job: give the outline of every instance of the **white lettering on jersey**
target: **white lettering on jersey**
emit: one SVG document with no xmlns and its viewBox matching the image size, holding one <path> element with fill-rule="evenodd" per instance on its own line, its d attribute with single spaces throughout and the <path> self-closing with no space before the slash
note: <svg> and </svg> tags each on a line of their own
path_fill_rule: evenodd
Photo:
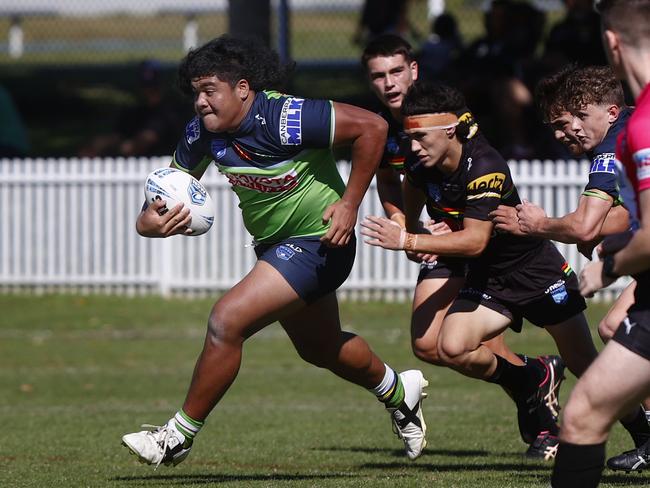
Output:
<svg viewBox="0 0 650 488">
<path fill-rule="evenodd" d="M 298 145 L 302 144 L 301 122 L 301 112 L 304 99 L 294 98 L 289 98 L 284 103 L 281 111 L 279 127 L 279 132 L 280 140 L 282 145 Z"/>
</svg>

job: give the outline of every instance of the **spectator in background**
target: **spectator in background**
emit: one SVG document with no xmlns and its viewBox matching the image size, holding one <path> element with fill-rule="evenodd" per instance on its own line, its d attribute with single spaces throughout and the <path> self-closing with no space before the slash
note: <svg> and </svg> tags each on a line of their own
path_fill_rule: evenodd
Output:
<svg viewBox="0 0 650 488">
<path fill-rule="evenodd" d="M 431 80 L 450 79 L 453 68 L 453 63 L 457 60 L 461 53 L 463 48 L 463 42 L 456 19 L 452 14 L 445 12 L 434 19 L 431 24 L 431 33 L 421 46 L 417 58 L 421 78 Z"/>
<path fill-rule="evenodd" d="M 27 155 L 30 149 L 28 141 L 27 132 L 20 115 L 9 92 L 4 87 L 0 86 L 0 158 L 7 157 L 23 157 Z"/>
<path fill-rule="evenodd" d="M 138 68 L 139 99 L 136 105 L 125 109 L 120 113 L 113 132 L 95 137 L 84 147 L 80 150 L 79 155 L 83 157 L 110 156 L 160 156 L 171 155 L 175 148 L 175 143 L 184 128 L 178 123 L 180 110 L 166 93 L 162 81 L 162 73 L 160 63 L 153 60 L 146 60 L 141 62 Z"/>
<path fill-rule="evenodd" d="M 565 18 L 552 27 L 546 42 L 544 56 L 545 61 L 549 66 L 549 71 L 556 71 L 568 63 L 577 63 L 581 65 L 602 65 L 607 64 L 600 35 L 600 17 L 593 9 L 591 0 L 564 0 L 566 12 Z"/>
<path fill-rule="evenodd" d="M 530 74 L 535 72 L 535 51 L 541 39 L 545 22 L 544 14 L 530 4 L 505 0 L 494 0 L 485 14 L 485 35 L 470 45 L 463 54 L 459 66 L 461 70 L 458 84 L 467 95 L 469 105 L 475 107 L 475 115 L 485 129 L 488 136 L 506 159 L 540 157 L 538 150 L 545 150 L 536 143 L 534 135 L 539 129 L 532 95 Z"/>
<path fill-rule="evenodd" d="M 415 38 L 420 36 L 410 23 L 408 19 L 408 7 L 409 0 L 365 0 L 358 25 L 352 39 L 355 44 L 364 46 L 376 37 L 383 34 L 394 34 L 404 38 L 411 36 Z"/>
</svg>

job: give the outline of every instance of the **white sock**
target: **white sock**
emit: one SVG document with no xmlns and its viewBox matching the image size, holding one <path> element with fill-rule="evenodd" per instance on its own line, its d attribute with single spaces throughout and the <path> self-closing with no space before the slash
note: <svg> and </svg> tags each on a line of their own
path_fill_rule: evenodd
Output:
<svg viewBox="0 0 650 488">
<path fill-rule="evenodd" d="M 370 389 L 376 396 L 380 398 L 384 396 L 393 389 L 396 381 L 396 374 L 394 370 L 389 366 L 385 363 L 385 374 L 383 379 L 379 385 L 374 388 Z"/>
</svg>

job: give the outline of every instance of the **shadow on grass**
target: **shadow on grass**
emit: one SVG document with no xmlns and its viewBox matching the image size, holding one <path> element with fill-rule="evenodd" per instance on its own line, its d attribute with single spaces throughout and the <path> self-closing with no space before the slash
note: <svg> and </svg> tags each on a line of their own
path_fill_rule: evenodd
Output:
<svg viewBox="0 0 650 488">
<path fill-rule="evenodd" d="M 600 483 L 605 483 L 613 485 L 622 486 L 646 486 L 650 485 L 650 476 L 638 473 L 632 473 L 628 474 L 617 474 L 603 475 Z"/>
<path fill-rule="evenodd" d="M 382 453 L 397 457 L 403 458 L 405 456 L 404 449 L 376 448 L 356 447 L 345 447 L 335 446 L 333 447 L 322 447 L 312 448 L 312 450 L 317 451 L 342 452 L 347 452 L 366 453 L 373 454 Z M 431 449 L 427 448 L 422 454 L 422 457 L 431 456 L 471 457 L 480 457 L 489 455 L 490 453 L 484 450 L 459 450 L 437 449 Z"/>
<path fill-rule="evenodd" d="M 257 474 L 246 475 L 226 474 L 205 474 L 181 474 L 161 475 L 139 476 L 123 476 L 111 478 L 110 481 L 119 483 L 128 482 L 164 482 L 176 485 L 196 485 L 212 483 L 241 482 L 260 481 L 296 481 L 328 479 L 345 478 L 355 477 L 350 474 Z"/>
<path fill-rule="evenodd" d="M 384 470 L 407 469 L 431 472 L 496 472 L 519 471 L 517 472 L 531 471 L 550 472 L 549 465 L 518 463 L 495 463 L 473 464 L 456 464 L 409 462 L 401 462 L 399 463 L 365 463 L 357 466 L 360 469 L 375 469 Z"/>
<path fill-rule="evenodd" d="M 601 485 L 624 486 L 650 486 L 650 476 L 637 473 L 631 473 L 629 474 L 615 474 L 603 475 L 600 481 Z M 522 480 L 530 479 L 532 481 L 539 481 L 539 477 L 533 477 L 532 474 L 523 473 L 521 477 Z M 549 471 L 548 476 L 548 482 L 550 483 L 551 474 Z"/>
</svg>

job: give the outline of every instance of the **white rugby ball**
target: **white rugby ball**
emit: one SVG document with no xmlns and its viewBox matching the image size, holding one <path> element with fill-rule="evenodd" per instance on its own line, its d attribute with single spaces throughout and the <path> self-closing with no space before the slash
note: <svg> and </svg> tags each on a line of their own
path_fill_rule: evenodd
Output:
<svg viewBox="0 0 650 488">
<path fill-rule="evenodd" d="M 148 204 L 160 199 L 165 200 L 167 209 L 171 209 L 181 202 L 190 209 L 191 219 L 190 227 L 193 236 L 204 234 L 208 231 L 214 222 L 215 210 L 213 202 L 205 187 L 195 178 L 188 173 L 174 168 L 167 167 L 154 170 L 147 176 L 144 187 L 145 198 Z"/>
</svg>

